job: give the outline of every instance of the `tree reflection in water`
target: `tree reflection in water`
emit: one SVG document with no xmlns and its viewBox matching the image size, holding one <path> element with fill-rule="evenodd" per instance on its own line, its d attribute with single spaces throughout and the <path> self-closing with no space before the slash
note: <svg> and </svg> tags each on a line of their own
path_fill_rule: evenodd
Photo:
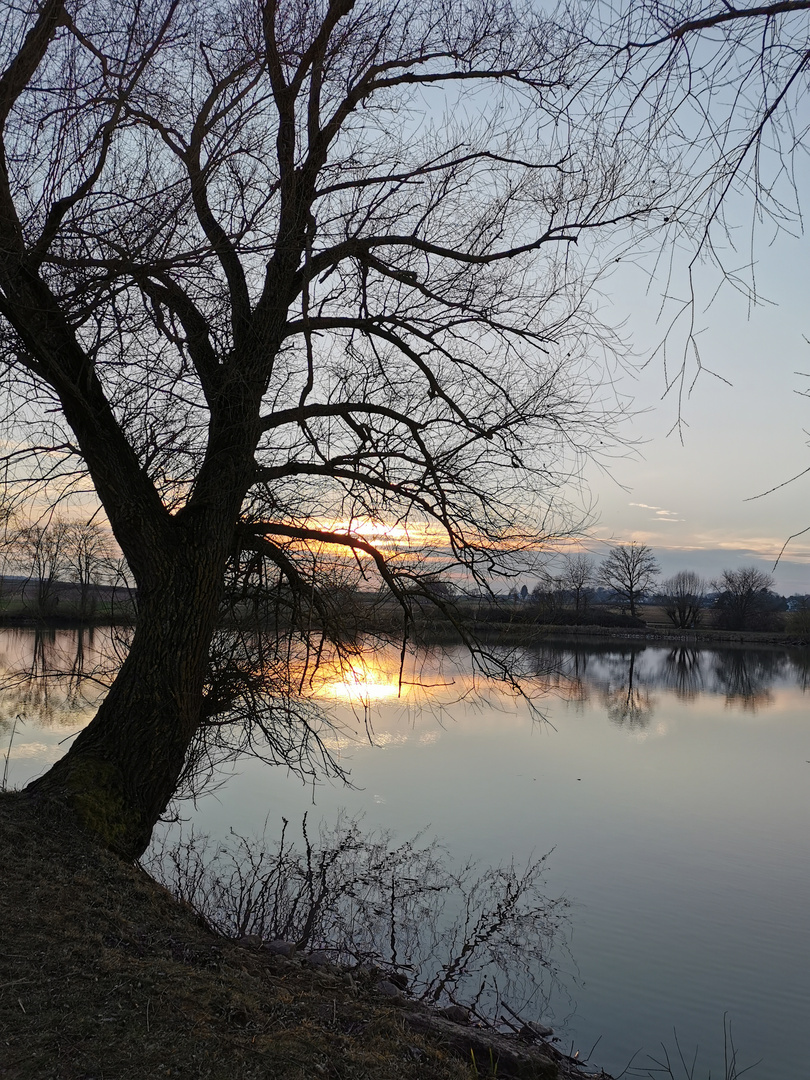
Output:
<svg viewBox="0 0 810 1080">
<path fill-rule="evenodd" d="M 653 715 L 655 700 L 636 669 L 636 661 L 638 650 L 630 650 L 628 655 L 615 658 L 613 662 L 614 674 L 609 683 L 602 691 L 602 698 L 607 711 L 608 718 L 615 724 L 637 730 L 647 727 Z"/>
<path fill-rule="evenodd" d="M 459 867 L 438 840 L 425 840 L 423 833 L 402 843 L 386 830 L 363 833 L 357 820 L 339 817 L 334 829 L 321 825 L 318 838 L 310 838 L 305 815 L 299 844 L 291 843 L 285 818 L 278 841 L 264 835 L 250 839 L 232 833 L 230 840 L 217 845 L 204 835 L 168 833 L 153 845 L 143 863 L 146 870 L 179 898 L 191 904 L 216 929 L 230 938 L 252 936 L 267 941 L 283 941 L 303 951 L 322 950 L 333 963 L 375 965 L 407 986 L 412 997 L 440 1004 L 462 1004 L 490 1022 L 496 1021 L 504 1005 L 531 1018 L 548 1019 L 551 989 L 559 998 L 559 962 L 568 959 L 568 900 L 544 894 L 546 855 L 519 868 L 513 861 L 481 871 L 473 861 Z"/>
<path fill-rule="evenodd" d="M 237 838 L 223 848 L 177 847 L 164 853 L 163 878 L 183 896 L 195 888 L 210 920 L 223 920 L 227 931 L 290 936 L 307 948 L 327 944 L 345 957 L 374 958 L 391 971 L 404 971 L 418 995 L 477 1001 L 482 1012 L 490 1012 L 493 1002 L 520 1003 L 520 994 L 541 1002 L 556 971 L 554 959 L 565 931 L 564 903 L 543 896 L 539 863 L 521 870 L 509 865 L 479 874 L 442 867 L 435 845 L 393 843 L 389 837 L 359 835 L 355 823 L 293 852 L 285 838 L 263 850 Z M 613 641 L 556 645 L 520 650 L 518 672 L 529 697 L 553 694 L 579 706 L 589 702 L 602 705 L 610 721 L 630 731 L 644 729 L 654 715 L 657 688 L 689 703 L 703 694 L 722 694 L 730 705 L 752 711 L 771 703 L 777 682 L 795 677 L 803 691 L 810 682 L 810 657 L 807 653 L 770 650 L 663 648 Z M 1 638 L 2 717 L 11 723 L 18 712 L 36 713 L 43 724 L 78 724 L 83 710 L 89 715 L 126 649 L 126 631 L 115 636 L 105 628 L 94 631 L 6 631 Z M 336 682 L 322 666 L 323 688 L 310 670 L 307 685 L 317 700 L 321 689 L 334 695 L 336 688 L 362 689 L 368 700 L 393 687 L 396 702 L 399 691 L 389 672 L 377 654 L 357 652 L 360 660 Z M 442 665 L 420 652 L 422 685 L 437 700 L 464 697 L 472 705 L 477 685 L 459 652 L 450 650 L 444 679 L 437 677 Z M 521 974 L 528 955 L 534 956 L 535 974 L 522 991 L 510 980 Z M 515 698 L 493 691 L 487 706 L 513 712 Z M 233 732 L 222 726 L 222 751 L 233 752 Z M 496 925 L 498 912 L 508 914 L 508 930 Z M 258 888 L 260 903 L 239 907 Z M 320 913 L 337 912 L 331 924 L 319 923 Z M 456 898 L 440 909 L 433 902 L 451 894 Z M 298 714 L 288 713 L 292 739 Z M 222 648 L 226 661 L 234 645 L 229 639 Z M 451 944 L 440 961 L 438 951 L 442 942 Z M 278 878 L 282 862 L 286 879 Z"/>
<path fill-rule="evenodd" d="M 713 674 L 716 692 L 723 693 L 728 704 L 733 704 L 747 711 L 754 712 L 773 701 L 773 684 L 789 672 L 786 654 L 774 651 L 728 650 L 714 652 L 712 659 Z"/>
<path fill-rule="evenodd" d="M 694 648 L 676 647 L 663 654 L 660 667 L 661 685 L 672 690 L 680 700 L 691 702 L 696 700 L 706 689 L 700 651 Z"/>
<path fill-rule="evenodd" d="M 794 679 L 802 693 L 810 689 L 810 654 L 809 650 L 742 649 L 731 646 L 698 649 L 693 646 L 674 646 L 667 648 L 602 640 L 545 646 L 534 650 L 536 677 L 545 689 L 581 706 L 594 699 L 601 701 L 611 722 L 632 729 L 645 728 L 653 717 L 656 704 L 654 690 L 668 690 L 683 702 L 694 703 L 704 694 L 723 695 L 728 704 L 753 712 L 773 702 L 777 682 Z"/>
<path fill-rule="evenodd" d="M 231 937 L 251 934 L 294 941 L 301 950 L 326 949 L 333 961 L 373 962 L 389 973 L 406 977 L 413 996 L 439 1003 L 463 1002 L 481 1017 L 497 1018 L 502 1002 L 531 1019 L 548 1019 L 551 989 L 557 1001 L 571 1001 L 558 979 L 558 963 L 570 967 L 567 945 L 567 900 L 544 894 L 545 856 L 521 867 L 509 862 L 480 871 L 474 864 L 456 865 L 440 843 L 419 837 L 401 843 L 385 832 L 363 834 L 356 821 L 340 820 L 333 830 L 322 829 L 319 838 L 311 842 L 304 825 L 302 846 L 289 843 L 286 821 L 278 842 L 240 838 L 217 844 L 195 834 L 169 842 L 165 832 L 143 864 L 161 882 L 196 907 L 211 924 Z M 42 630 L 5 633 L 0 661 L 0 702 L 9 733 L 17 713 L 31 713 L 42 726 L 73 725 L 90 716 L 121 660 L 120 648 L 127 644 L 105 630 Z M 387 681 L 355 664 L 353 687 L 388 687 Z M 190 760 L 187 784 L 196 793 L 212 760 Z M 319 672 L 324 685 L 339 675 L 347 686 L 346 670 Z M 232 737 L 222 730 L 223 755 L 233 753 Z M 458 699 L 452 679 L 441 683 Z M 318 695 L 318 679 L 310 679 L 310 691 Z"/>
<path fill-rule="evenodd" d="M 525 682 L 531 685 L 535 693 L 547 694 L 559 697 L 568 702 L 583 705 L 590 700 L 592 690 L 590 672 L 591 650 L 575 645 L 569 647 L 553 646 L 535 646 L 529 654 L 531 658 L 526 665 Z"/>
<path fill-rule="evenodd" d="M 18 715 L 29 716 L 45 726 L 69 725 L 92 716 L 122 661 L 122 637 L 128 631 L 82 627 L 71 629 L 47 627 L 19 630 L 6 630 L 3 634 L 6 649 L 0 656 L 0 715 L 4 719 Z"/>
<path fill-rule="evenodd" d="M 810 649 L 805 648 L 792 651 L 789 657 L 789 661 L 792 675 L 803 692 L 807 692 L 810 687 Z"/>
<path fill-rule="evenodd" d="M 240 661 L 238 686 L 232 684 L 234 650 L 255 651 L 243 634 L 224 629 L 220 632 L 222 656 L 206 700 L 212 714 L 191 752 L 186 777 L 187 793 L 196 795 L 225 762 L 246 753 L 311 774 L 314 769 L 340 775 L 321 737 L 332 732 L 329 699 L 342 687 L 359 710 L 357 730 L 340 732 L 348 739 L 374 737 L 370 709 L 381 697 L 440 714 L 462 698 L 474 709 L 512 711 L 516 696 L 524 695 L 538 717 L 543 715 L 545 699 L 558 696 L 579 708 L 596 699 L 612 722 L 632 730 L 645 728 L 654 716 L 657 689 L 673 692 L 679 700 L 692 704 L 703 694 L 722 694 L 728 703 L 753 712 L 773 702 L 776 682 L 794 678 L 802 692 L 810 688 L 810 652 L 803 650 L 667 647 L 609 639 L 551 643 L 509 651 L 514 685 L 490 684 L 472 673 L 460 649 L 420 650 L 414 655 L 411 681 L 401 681 L 400 654 L 387 658 L 379 642 L 355 642 L 350 655 L 298 662 L 290 653 L 265 657 L 250 670 Z M 44 627 L 3 631 L 0 640 L 0 731 L 7 733 L 16 715 L 47 725 L 78 726 L 92 715 L 126 654 L 131 630 L 126 627 L 58 629 Z"/>
</svg>

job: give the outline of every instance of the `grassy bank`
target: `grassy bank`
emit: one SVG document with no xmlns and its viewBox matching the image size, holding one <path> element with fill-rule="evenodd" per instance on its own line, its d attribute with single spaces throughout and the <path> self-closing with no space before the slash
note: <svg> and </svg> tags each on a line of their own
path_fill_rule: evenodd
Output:
<svg viewBox="0 0 810 1080">
<path fill-rule="evenodd" d="M 710 628 L 682 630 L 651 623 L 638 628 L 608 627 L 592 624 L 569 625 L 515 622 L 504 621 L 470 622 L 468 630 L 477 641 L 488 644 L 531 648 L 546 644 L 565 647 L 595 645 L 603 648 L 607 642 L 624 643 L 633 647 L 654 646 L 698 649 L 722 647 L 807 649 L 810 645 L 810 637 L 789 632 L 745 631 L 728 631 Z M 434 621 L 416 629 L 413 636 L 419 644 L 460 644 L 461 637 L 450 622 Z"/>
<path fill-rule="evenodd" d="M 0 927 L 0 1079 L 5 1080 L 142 1080 L 157 1077 L 235 1080 L 251 1078 L 358 1080 L 462 1080 L 487 1075 L 550 1079 L 584 1073 L 540 1047 L 530 1047 L 433 1017 L 403 996 L 383 997 L 375 973 L 318 966 L 215 936 L 192 910 L 176 901 L 142 871 L 97 848 L 73 828 L 57 808 L 10 793 L 0 795 Z"/>
</svg>

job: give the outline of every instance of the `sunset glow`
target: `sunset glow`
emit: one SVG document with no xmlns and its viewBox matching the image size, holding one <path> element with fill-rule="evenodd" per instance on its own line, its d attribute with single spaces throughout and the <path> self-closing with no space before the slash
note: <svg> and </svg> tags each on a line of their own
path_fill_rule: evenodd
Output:
<svg viewBox="0 0 810 1080">
<path fill-rule="evenodd" d="M 320 668 L 314 686 L 315 696 L 337 699 L 362 704 L 407 696 L 410 686 L 400 683 L 398 670 L 388 670 L 379 665 L 371 658 L 358 658 L 349 664 L 326 665 Z"/>
<path fill-rule="evenodd" d="M 324 529 L 336 533 L 354 536 L 364 540 L 378 548 L 387 549 L 398 547 L 412 549 L 421 549 L 443 543 L 445 539 L 444 533 L 438 529 L 423 523 L 410 524 L 406 525 L 389 523 L 380 520 L 364 519 L 346 519 L 338 521 L 325 521 L 320 524 Z"/>
</svg>

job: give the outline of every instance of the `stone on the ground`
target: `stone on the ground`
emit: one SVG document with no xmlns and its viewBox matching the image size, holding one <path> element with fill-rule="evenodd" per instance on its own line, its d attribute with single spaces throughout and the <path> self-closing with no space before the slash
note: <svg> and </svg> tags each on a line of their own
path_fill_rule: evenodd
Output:
<svg viewBox="0 0 810 1080">
<path fill-rule="evenodd" d="M 456 1004 L 452 1004 L 437 1011 L 439 1015 L 455 1023 L 462 1024 L 468 1024 L 470 1021 L 470 1012 L 465 1008 Z"/>
</svg>

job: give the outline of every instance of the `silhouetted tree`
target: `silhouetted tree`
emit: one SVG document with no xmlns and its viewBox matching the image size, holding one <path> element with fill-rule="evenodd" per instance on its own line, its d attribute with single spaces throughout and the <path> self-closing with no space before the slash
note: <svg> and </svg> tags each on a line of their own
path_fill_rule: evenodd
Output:
<svg viewBox="0 0 810 1080">
<path fill-rule="evenodd" d="M 588 588 L 595 575 L 595 568 L 593 559 L 581 553 L 567 557 L 561 577 L 562 584 L 572 594 L 576 615 L 578 616 L 586 609 L 588 600 Z"/>
<path fill-rule="evenodd" d="M 594 8 L 595 18 L 601 23 L 602 45 L 612 57 L 606 93 L 627 105 L 627 123 L 648 124 L 652 142 L 663 140 L 678 151 L 681 189 L 678 198 L 681 212 L 669 218 L 683 238 L 691 220 L 699 226 L 693 235 L 701 251 L 721 264 L 735 246 L 727 242 L 739 219 L 740 197 L 749 202 L 754 230 L 766 216 L 778 226 L 789 225 L 801 209 L 794 155 L 807 148 L 809 127 L 806 99 L 809 86 L 810 6 L 806 0 L 776 0 L 760 4 L 739 5 L 720 0 L 679 0 L 671 5 L 626 3 Z M 734 195 L 732 228 L 726 228 L 725 206 Z M 730 270 L 738 287 L 743 281 L 737 261 Z M 713 245 L 717 225 L 725 243 Z"/>
<path fill-rule="evenodd" d="M 554 535 L 560 526 L 546 516 L 575 457 L 604 435 L 606 415 L 589 373 L 594 325 L 574 242 L 645 217 L 666 189 L 669 172 L 638 168 L 638 147 L 631 129 L 607 135 L 608 114 L 589 107 L 586 42 L 528 5 L 489 0 L 457 4 L 289 0 L 123 3 L 46 0 L 37 5 L 6 7 L 0 51 L 0 307 L 11 471 L 25 488 L 42 479 L 64 496 L 90 478 L 138 589 L 137 625 L 126 660 L 95 718 L 35 788 L 67 801 L 105 842 L 130 858 L 142 852 L 212 711 L 236 707 L 263 671 L 279 695 L 298 684 L 271 639 L 241 637 L 230 654 L 215 634 L 227 597 L 247 596 L 258 578 L 277 601 L 263 621 L 297 635 L 307 662 L 319 655 L 318 634 L 338 636 L 342 608 L 328 584 L 340 551 L 355 560 L 357 579 L 380 584 L 400 603 L 406 629 L 424 567 L 408 557 L 408 536 L 479 582 L 537 538 L 536 526 L 518 527 L 529 510 Z M 397 523 L 403 539 L 367 531 L 383 519 Z"/>
<path fill-rule="evenodd" d="M 544 572 L 532 591 L 531 597 L 532 603 L 537 612 L 537 621 L 553 623 L 558 621 L 565 605 L 565 598 L 563 584 L 560 578 L 554 576 L 548 572 Z"/>
<path fill-rule="evenodd" d="M 623 609 L 627 606 L 631 616 L 635 617 L 637 613 L 636 606 L 645 593 L 651 589 L 660 570 L 659 566 L 651 549 L 646 545 L 633 542 L 629 545 L 617 545 L 612 548 L 597 570 L 597 581 L 614 592 L 618 597 Z"/>
<path fill-rule="evenodd" d="M 757 629 L 771 629 L 779 625 L 779 620 L 774 615 L 781 605 L 778 598 L 771 592 L 773 578 L 752 565 L 734 570 L 723 571 L 721 578 L 712 583 L 719 594 L 716 601 L 717 623 L 723 628 L 736 630 Z"/>
<path fill-rule="evenodd" d="M 664 597 L 664 605 L 668 617 L 677 628 L 691 628 L 697 626 L 706 603 L 706 583 L 699 575 L 691 571 L 680 571 L 673 577 L 662 582 L 661 591 Z"/>
<path fill-rule="evenodd" d="M 97 606 L 97 587 L 109 579 L 113 569 L 113 555 L 108 535 L 101 526 L 93 522 L 74 522 L 69 524 L 66 547 L 65 569 L 68 579 L 76 582 L 79 588 L 78 610 L 80 617 L 85 618 L 94 614 Z"/>
<path fill-rule="evenodd" d="M 53 614 L 58 603 L 58 584 L 65 576 L 68 565 L 68 552 L 70 527 L 63 519 L 56 517 L 50 520 L 32 523 L 16 530 L 13 541 L 14 556 L 19 573 L 27 577 L 34 590 L 37 612 L 44 615 Z"/>
<path fill-rule="evenodd" d="M 664 371 L 669 390 L 683 403 L 703 363 L 694 299 L 716 291 L 716 283 L 706 281 L 706 263 L 713 263 L 735 291 L 744 291 L 753 305 L 761 300 L 755 277 L 757 242 L 765 225 L 764 247 L 771 244 L 774 231 L 784 229 L 793 234 L 804 218 L 802 204 L 807 195 L 805 161 L 810 136 L 810 6 L 806 0 L 788 0 L 743 4 L 722 0 L 676 0 L 666 3 L 618 2 L 589 8 L 594 22 L 590 34 L 601 43 L 606 59 L 602 73 L 606 98 L 624 112 L 625 124 L 648 130 L 650 145 L 670 151 L 678 178 L 672 208 L 662 210 L 660 221 L 662 245 L 674 241 L 684 258 L 664 256 L 670 268 L 665 287 L 667 358 Z M 673 362 L 679 327 L 683 332 L 681 362 Z M 694 280 L 698 268 L 703 280 Z M 684 282 L 674 281 L 683 272 Z"/>
</svg>

